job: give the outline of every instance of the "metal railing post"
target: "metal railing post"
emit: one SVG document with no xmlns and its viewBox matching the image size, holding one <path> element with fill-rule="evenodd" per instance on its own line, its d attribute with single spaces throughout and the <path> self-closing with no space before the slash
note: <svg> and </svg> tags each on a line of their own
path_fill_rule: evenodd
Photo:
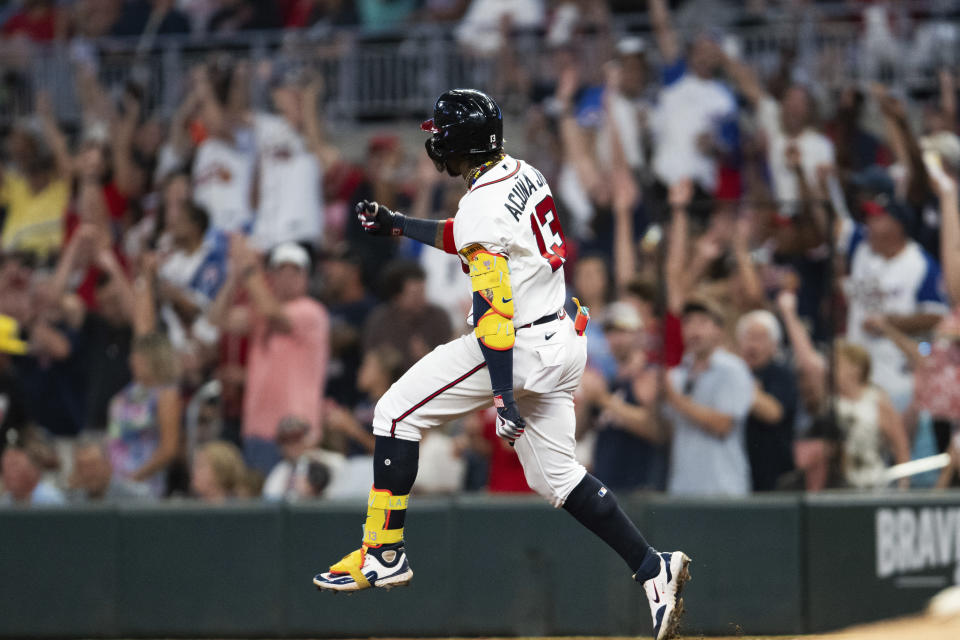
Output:
<svg viewBox="0 0 960 640">
<path fill-rule="evenodd" d="M 355 107 L 358 103 L 357 97 L 359 90 L 358 74 L 359 66 L 358 57 L 360 49 L 357 45 L 354 38 L 350 43 L 348 50 L 338 59 L 337 78 L 338 89 L 335 104 L 335 110 L 340 121 L 347 122 L 355 122 L 357 115 Z"/>
<path fill-rule="evenodd" d="M 456 48 L 447 44 L 442 32 L 432 31 L 429 36 L 429 45 L 426 49 L 428 54 L 429 81 L 426 85 L 433 100 L 447 89 L 455 85 L 455 80 L 450 73 L 452 58 L 460 55 Z"/>
<path fill-rule="evenodd" d="M 183 81 L 188 71 L 183 68 L 183 61 L 180 43 L 167 42 L 164 47 L 161 56 L 161 76 L 163 80 L 161 106 L 162 113 L 166 116 L 173 115 L 182 96 Z"/>
</svg>

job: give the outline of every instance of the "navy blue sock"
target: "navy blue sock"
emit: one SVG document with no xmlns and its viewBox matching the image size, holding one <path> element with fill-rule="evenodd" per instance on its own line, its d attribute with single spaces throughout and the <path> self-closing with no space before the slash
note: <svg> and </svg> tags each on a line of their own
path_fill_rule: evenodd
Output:
<svg viewBox="0 0 960 640">
<path fill-rule="evenodd" d="M 563 506 L 576 519 L 599 537 L 618 553 L 636 575 L 636 579 L 641 582 L 657 575 L 659 571 L 659 560 L 654 549 L 648 544 L 634 524 L 619 506 L 615 496 L 594 477 L 588 473 L 569 495 Z"/>
<path fill-rule="evenodd" d="M 399 496 L 406 495 L 410 493 L 418 472 L 419 442 L 405 440 L 384 436 L 376 436 L 375 440 L 374 463 L 374 487 L 379 490 L 388 490 L 394 495 Z M 392 511 L 387 529 L 398 529 L 404 526 L 406 509 Z"/>
</svg>

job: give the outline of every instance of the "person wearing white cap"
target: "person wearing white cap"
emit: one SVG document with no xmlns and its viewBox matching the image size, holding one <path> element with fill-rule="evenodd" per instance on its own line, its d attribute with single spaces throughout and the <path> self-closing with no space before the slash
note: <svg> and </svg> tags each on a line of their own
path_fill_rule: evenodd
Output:
<svg viewBox="0 0 960 640">
<path fill-rule="evenodd" d="M 211 323 L 223 327 L 226 323 L 227 312 L 239 288 L 244 285 L 253 308 L 249 325 L 250 346 L 244 402 L 242 432 L 245 458 L 249 466 L 266 473 L 282 458 L 276 443 L 276 427 L 284 417 L 293 416 L 309 424 L 311 442 L 319 438 L 321 402 L 329 354 L 329 318 L 325 308 L 307 295 L 311 263 L 309 253 L 296 243 L 279 244 L 270 254 L 266 272 L 261 266 L 259 257 L 241 235 L 232 239 L 230 275 L 209 313 Z"/>
</svg>

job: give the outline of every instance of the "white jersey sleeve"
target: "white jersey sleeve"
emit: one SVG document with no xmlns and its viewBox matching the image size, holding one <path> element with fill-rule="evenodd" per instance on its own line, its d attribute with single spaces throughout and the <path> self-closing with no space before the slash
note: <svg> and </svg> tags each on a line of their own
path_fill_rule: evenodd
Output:
<svg viewBox="0 0 960 640">
<path fill-rule="evenodd" d="M 461 200 L 454 222 L 454 239 L 458 252 L 477 243 L 489 251 L 507 256 L 510 269 L 515 309 L 514 324 L 519 327 L 561 310 L 565 300 L 565 286 L 563 269 L 566 253 L 565 239 L 551 191 L 542 174 L 525 162 L 506 156 L 502 162 L 486 171 Z"/>
</svg>

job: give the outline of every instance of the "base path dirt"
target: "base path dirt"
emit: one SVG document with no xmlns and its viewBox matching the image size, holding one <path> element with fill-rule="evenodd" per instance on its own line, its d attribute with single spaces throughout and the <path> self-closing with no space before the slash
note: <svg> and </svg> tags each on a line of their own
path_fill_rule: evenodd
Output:
<svg viewBox="0 0 960 640">
<path fill-rule="evenodd" d="M 698 634 L 681 635 L 679 640 L 960 640 L 960 615 L 947 618 L 935 618 L 927 616 L 915 616 L 854 627 L 849 629 L 827 634 L 788 635 L 766 636 L 705 636 Z M 580 636 L 575 638 L 490 638 L 484 640 L 587 640 L 588 636 Z M 639 640 L 636 638 L 597 637 L 597 640 Z M 463 639 L 449 638 L 448 640 L 478 640 L 477 638 Z M 384 639 L 378 640 L 411 640 L 409 639 Z"/>
</svg>

